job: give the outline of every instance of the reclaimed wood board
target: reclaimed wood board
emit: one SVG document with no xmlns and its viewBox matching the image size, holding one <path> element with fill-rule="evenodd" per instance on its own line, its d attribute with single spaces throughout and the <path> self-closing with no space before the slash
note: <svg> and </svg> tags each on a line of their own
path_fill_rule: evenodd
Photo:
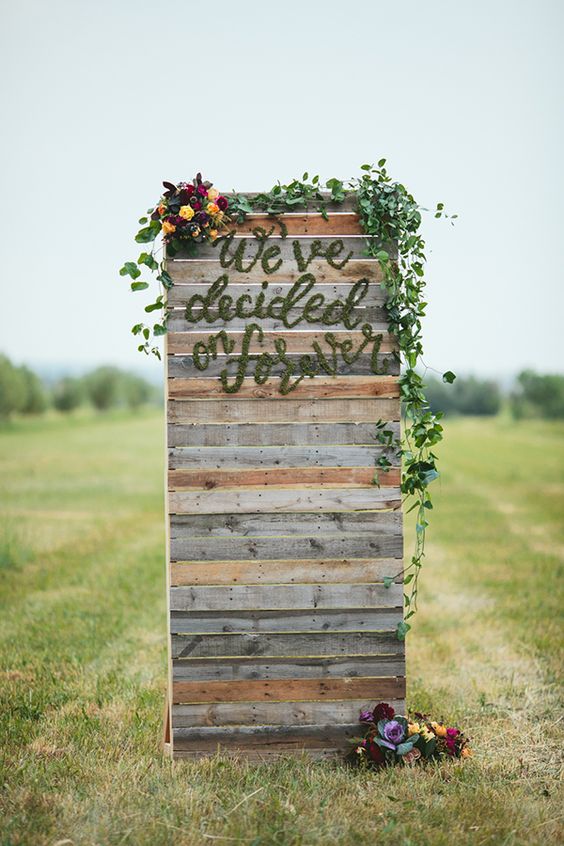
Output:
<svg viewBox="0 0 564 846">
<path fill-rule="evenodd" d="M 327 220 L 314 206 L 281 216 L 255 214 L 228 226 L 228 235 L 190 255 L 186 250 L 168 259 L 167 268 L 173 282 L 167 301 L 169 331 L 166 340 L 167 472 L 167 567 L 169 631 L 169 749 L 174 757 L 198 758 L 220 752 L 259 761 L 306 753 L 313 759 L 340 756 L 359 732 L 359 709 L 387 700 L 401 712 L 405 696 L 405 647 L 395 632 L 403 616 L 401 470 L 396 450 L 401 426 L 398 343 L 389 331 L 385 280 L 379 262 L 369 256 L 353 197 L 342 206 L 330 207 Z"/>
</svg>

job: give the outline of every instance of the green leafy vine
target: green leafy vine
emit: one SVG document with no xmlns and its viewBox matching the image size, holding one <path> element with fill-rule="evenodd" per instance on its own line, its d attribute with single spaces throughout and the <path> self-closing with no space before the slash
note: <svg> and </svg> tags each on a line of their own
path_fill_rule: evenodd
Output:
<svg viewBox="0 0 564 846">
<path fill-rule="evenodd" d="M 420 232 L 423 209 L 404 186 L 390 178 L 385 167 L 386 159 L 381 159 L 376 166 L 368 164 L 361 166 L 362 175 L 346 183 L 334 177 L 322 185 L 318 175 L 309 180 L 308 173 L 286 185 L 278 183 L 269 191 L 252 195 L 235 193 L 229 195 L 225 219 L 240 223 L 249 214 L 260 212 L 275 216 L 304 209 L 317 211 L 326 219 L 330 209 L 352 197 L 367 241 L 366 255 L 378 259 L 387 293 L 389 330 L 397 339 L 403 371 L 399 379 L 400 393 L 406 424 L 401 438 L 381 420 L 376 423 L 376 440 L 400 458 L 402 463 L 401 490 L 405 502 L 410 503 L 407 513 L 416 511 L 416 538 L 409 564 L 403 570 L 404 597 L 406 612 L 404 620 L 398 624 L 397 635 L 402 640 L 410 628 L 409 620 L 416 613 L 419 577 L 425 555 L 425 543 L 430 511 L 433 507 L 429 486 L 439 476 L 435 448 L 443 438 L 442 414 L 431 412 L 425 394 L 424 381 L 417 368 L 422 366 L 424 370 L 421 321 L 425 313 L 424 288 L 425 242 Z M 123 276 L 130 276 L 132 291 L 144 290 L 150 286 L 144 281 L 138 281 L 142 266 L 158 272 L 157 280 L 165 290 L 173 284 L 163 261 L 156 261 L 154 246 L 150 253 L 142 252 L 137 262 L 126 262 L 119 272 Z M 147 312 L 162 310 L 165 317 L 151 329 L 142 323 L 134 325 L 132 332 L 144 338 L 138 350 L 160 356 L 158 348 L 150 346 L 150 337 L 166 334 L 166 304 L 162 288 L 154 303 L 146 307 Z M 148 209 L 152 219 L 140 218 L 143 227 L 136 236 L 137 243 L 153 243 L 163 228 L 161 218 L 155 220 L 155 209 Z M 187 190 L 185 182 L 176 187 L 166 182 L 169 198 L 175 203 L 178 192 Z M 392 465 L 385 453 L 376 463 L 376 471 L 386 472 Z M 201 227 L 196 240 L 215 240 L 217 230 L 210 239 L 205 228 Z M 436 218 L 447 217 L 442 203 L 438 203 L 433 213 Z M 168 248 L 171 253 L 180 248 L 177 231 Z M 253 235 L 264 243 L 269 233 L 258 229 Z M 443 374 L 444 382 L 453 382 L 456 377 L 450 370 Z M 224 332 L 219 332 L 216 339 L 223 338 L 224 348 L 229 339 Z M 226 224 L 215 217 L 210 225 L 219 227 Z M 193 183 L 195 190 L 203 183 L 199 174 Z M 165 193 L 156 209 L 167 205 Z M 231 392 L 235 389 L 224 380 L 224 390 Z M 383 582 L 390 587 L 395 577 L 387 577 Z M 197 254 L 198 243 L 189 243 L 191 250 Z M 242 262 L 242 254 L 233 260 L 238 267 Z M 303 273 L 308 267 L 304 259 L 299 268 Z M 278 268 L 277 264 L 264 270 L 269 273 Z M 267 259 L 277 258 L 274 250 Z"/>
</svg>

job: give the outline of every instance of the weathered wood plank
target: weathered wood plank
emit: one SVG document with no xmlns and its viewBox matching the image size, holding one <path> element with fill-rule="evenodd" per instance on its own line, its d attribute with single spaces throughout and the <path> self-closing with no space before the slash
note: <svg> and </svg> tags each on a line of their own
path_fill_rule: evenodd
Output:
<svg viewBox="0 0 564 846">
<path fill-rule="evenodd" d="M 365 488 L 333 488 L 327 487 L 319 489 L 299 488 L 284 490 L 274 488 L 262 489 L 194 491 L 169 492 L 169 513 L 186 514 L 270 512 L 277 510 L 288 512 L 361 511 L 399 508 L 401 504 L 400 488 L 377 487 L 373 486 Z"/>
<path fill-rule="evenodd" d="M 167 321 L 167 328 L 173 333 L 180 333 L 201 332 L 216 333 L 221 330 L 229 332 L 244 332 L 249 324 L 258 321 L 251 318 L 244 318 L 234 317 L 228 321 L 218 318 L 211 321 L 198 320 L 197 322 L 187 321 L 183 310 L 176 309 L 168 312 Z M 366 308 L 355 308 L 350 310 L 350 319 L 355 323 L 360 330 L 363 324 L 370 324 L 375 333 L 380 332 L 389 332 L 389 322 L 385 306 L 374 306 Z M 311 321 L 306 322 L 300 319 L 302 312 L 297 310 L 290 310 L 287 314 L 287 320 L 290 324 L 297 323 L 293 331 L 329 332 L 333 329 L 342 328 L 343 324 L 329 324 Z M 282 319 L 274 317 L 260 320 L 260 326 L 266 332 L 292 331 Z"/>
<path fill-rule="evenodd" d="M 369 397 L 399 398 L 399 384 L 393 376 L 350 376 L 346 377 L 324 376 L 305 378 L 287 396 L 293 399 L 326 399 L 341 398 L 353 399 Z M 180 400 L 189 399 L 225 398 L 226 394 L 222 383 L 218 378 L 212 379 L 173 378 L 168 380 L 168 393 L 171 398 Z M 250 399 L 280 399 L 280 379 L 271 379 L 260 385 L 252 378 L 245 378 L 237 392 L 231 396 Z"/>
<path fill-rule="evenodd" d="M 249 297 L 254 301 L 259 294 L 267 292 L 267 301 L 273 296 L 284 297 L 289 293 L 294 283 L 278 281 L 278 274 L 275 281 L 269 282 L 267 276 L 264 281 L 268 284 L 268 288 L 264 289 L 262 283 L 249 283 L 244 278 L 245 274 L 237 274 L 236 281 L 232 282 L 230 273 L 228 273 L 229 283 L 221 295 L 231 296 L 235 300 L 243 296 Z M 207 283 L 174 284 L 172 288 L 167 292 L 167 307 L 172 308 L 178 308 L 185 309 L 189 299 L 195 295 L 204 296 L 207 292 L 210 285 L 216 280 L 212 279 Z M 362 308 L 386 305 L 387 293 L 384 286 L 373 281 L 371 276 L 365 277 L 359 276 L 359 280 L 366 277 L 371 283 L 358 308 Z M 345 300 L 351 290 L 351 282 L 347 283 L 332 283 L 324 284 L 321 292 L 325 297 L 327 302 L 337 299 Z"/>
<path fill-rule="evenodd" d="M 297 536 L 333 537 L 342 535 L 353 534 L 356 538 L 360 535 L 385 535 L 394 536 L 402 532 L 401 512 L 383 511 L 363 513 L 356 512 L 316 513 L 280 513 L 236 514 L 172 515 L 170 519 L 170 534 L 172 538 L 191 538 L 232 537 L 236 536 L 248 538 L 264 537 Z M 195 560 L 197 556 L 189 556 Z"/>
<path fill-rule="evenodd" d="M 172 694 L 174 704 L 214 702 L 320 700 L 335 700 L 362 699 L 386 701 L 405 698 L 405 678 L 401 677 L 381 678 L 306 679 L 223 681 L 178 681 L 173 683 Z"/>
<path fill-rule="evenodd" d="M 181 356 L 168 356 L 169 368 L 168 366 L 169 377 L 179 378 L 188 377 L 192 379 L 207 379 L 218 376 L 225 371 L 231 383 L 235 376 L 239 365 L 237 358 L 221 355 L 214 360 L 210 359 L 205 370 L 201 370 L 194 364 L 193 355 Z M 338 376 L 350 375 L 357 376 L 392 375 L 397 376 L 400 371 L 400 364 L 397 355 L 393 353 L 376 354 L 374 362 L 372 355 L 362 355 L 350 365 L 340 358 L 330 366 L 334 367 Z M 270 372 L 272 376 L 281 376 L 290 369 L 294 374 L 299 374 L 302 354 L 287 354 L 284 362 L 277 362 L 271 366 Z M 249 377 L 254 377 L 258 359 L 249 359 L 245 370 Z"/>
<path fill-rule="evenodd" d="M 271 237 L 280 236 L 281 232 L 280 222 L 282 222 L 288 236 L 320 236 L 329 237 L 353 235 L 365 235 L 358 214 L 350 212 L 325 217 L 320 214 L 285 214 L 277 216 L 264 214 L 256 214 L 248 215 L 242 223 L 231 221 L 228 225 L 228 230 L 239 236 L 251 236 L 256 228 L 260 227 L 267 232 L 273 229 Z"/>
<path fill-rule="evenodd" d="M 232 267 L 222 268 L 217 260 L 202 260 L 196 259 L 189 261 L 167 259 L 167 269 L 174 281 L 174 285 L 191 284 L 210 284 L 226 271 L 229 276 L 230 284 L 249 284 L 267 282 L 271 285 L 281 283 L 294 284 L 303 273 L 293 266 L 283 265 L 273 274 L 266 274 L 262 268 L 260 262 L 247 272 L 241 273 Z M 362 278 L 368 278 L 376 284 L 381 283 L 384 278 L 382 268 L 377 260 L 371 259 L 350 262 L 340 269 L 332 267 L 327 262 L 316 259 L 309 264 L 306 272 L 314 276 L 317 284 L 334 284 L 353 283 Z"/>
<path fill-rule="evenodd" d="M 237 447 L 268 446 L 301 446 L 364 445 L 377 443 L 378 431 L 373 422 L 369 423 L 344 422 L 340 423 L 322 423 L 232 424 L 168 425 L 168 447 L 214 447 L 233 446 Z M 400 438 L 400 422 L 388 422 L 385 429 L 391 431 L 393 438 Z"/>
<path fill-rule="evenodd" d="M 403 586 L 394 582 L 388 589 L 381 583 L 345 585 L 341 584 L 247 585 L 170 587 L 170 611 L 240 611 L 310 609 L 341 609 L 370 607 L 393 608 L 401 607 L 403 602 Z"/>
<path fill-rule="evenodd" d="M 400 485 L 401 471 L 400 467 L 391 467 L 384 471 L 378 468 L 338 467 L 311 467 L 295 468 L 273 467 L 275 468 L 222 470 L 210 469 L 181 469 L 168 471 L 169 490 L 173 491 L 203 489 L 209 490 L 221 488 L 266 487 L 310 486 L 315 487 L 329 486 L 338 487 L 364 487 L 374 485 L 376 479 L 380 487 L 394 487 Z"/>
<path fill-rule="evenodd" d="M 313 611 L 309 609 L 287 609 L 282 612 L 265 610 L 259 611 L 241 612 L 235 611 L 171 612 L 171 630 L 173 634 L 197 634 L 251 632 L 261 633 L 268 632 L 346 632 L 395 630 L 401 616 L 396 609 L 366 607 L 346 610 L 332 609 Z"/>
<path fill-rule="evenodd" d="M 300 702 L 254 702 L 175 705 L 172 710 L 173 725 L 177 728 L 184 728 L 209 726 L 274 725 L 288 726 L 326 724 L 338 724 L 343 725 L 357 723 L 359 731 L 358 719 L 360 711 L 375 705 L 376 700 L 354 699 L 341 702 L 336 701 Z M 389 703 L 397 714 L 405 714 L 405 702 L 401 700 L 394 700 Z"/>
<path fill-rule="evenodd" d="M 252 337 L 248 349 L 249 353 L 253 355 L 266 352 L 275 353 L 275 341 L 282 338 L 285 342 L 288 354 L 299 353 L 314 354 L 313 343 L 318 343 L 322 351 L 331 359 L 332 353 L 326 339 L 329 330 L 321 331 L 285 331 L 265 332 L 262 341 L 258 341 L 255 333 Z M 201 342 L 208 344 L 213 331 L 201 331 L 177 332 L 170 331 L 167 336 L 167 349 L 169 354 L 180 355 L 192 355 L 194 344 Z M 331 332 L 339 344 L 352 343 L 351 349 L 357 350 L 364 339 L 362 333 L 336 329 Z M 388 331 L 387 325 L 378 333 L 382 338 L 379 349 L 380 353 L 391 352 L 398 349 L 397 340 Z M 233 354 L 239 354 L 242 348 L 243 332 L 235 331 L 230 327 L 228 332 L 229 336 L 235 343 Z"/>
<path fill-rule="evenodd" d="M 403 657 L 392 654 L 376 655 L 332 656 L 316 657 L 308 656 L 303 658 L 292 656 L 266 657 L 255 657 L 187 658 L 173 660 L 173 681 L 232 681 L 258 679 L 265 680 L 288 679 L 352 678 L 383 676 L 396 676 L 402 674 L 405 666 Z"/>
<path fill-rule="evenodd" d="M 298 399 L 292 399 L 291 395 L 280 399 L 262 400 L 250 399 L 168 400 L 168 422 L 181 424 L 201 422 L 231 423 L 324 422 L 375 422 L 379 420 L 400 421 L 400 399 L 375 398 L 357 399 L 319 399 L 309 402 Z"/>
<path fill-rule="evenodd" d="M 346 725 L 274 726 L 232 727 L 178 728 L 173 730 L 173 736 L 175 749 L 185 751 L 195 750 L 220 751 L 225 748 L 230 750 L 251 751 L 263 754 L 265 750 L 276 750 L 282 748 L 287 752 L 332 747 L 340 748 L 343 754 L 351 748 L 350 739 L 361 735 L 361 729 L 358 723 Z"/>
<path fill-rule="evenodd" d="M 263 656 L 273 657 L 290 656 L 300 657 L 317 656 L 399 655 L 403 656 L 405 652 L 405 644 L 396 637 L 395 631 L 386 632 L 321 633 L 261 634 L 252 634 L 178 635 L 172 636 L 172 655 L 173 659 Z"/>
<path fill-rule="evenodd" d="M 384 455 L 393 466 L 399 466 L 399 459 L 395 450 L 374 444 L 355 446 L 287 446 L 243 447 L 239 446 L 209 447 L 204 448 L 200 446 L 172 448 L 168 452 L 168 466 L 170 470 L 216 468 L 214 469 L 241 468 L 284 467 L 292 468 L 312 466 L 323 467 L 374 467 L 376 463 Z"/>
<path fill-rule="evenodd" d="M 353 559 L 323 559 L 317 560 L 309 558 L 298 560 L 291 559 L 285 560 L 230 561 L 220 560 L 211 562 L 189 561 L 172 562 L 170 566 L 170 582 L 172 586 L 189 585 L 266 584 L 352 583 L 380 582 L 387 577 L 400 582 L 402 575 L 402 562 L 399 558 Z"/>
<path fill-rule="evenodd" d="M 269 266 L 273 268 L 279 259 L 298 268 L 295 251 L 297 243 L 303 257 L 307 261 L 316 242 L 321 242 L 322 251 L 333 250 L 332 261 L 335 266 L 353 260 L 366 260 L 368 245 L 371 239 L 366 235 L 349 236 L 331 235 L 319 239 L 306 236 L 297 236 L 285 238 L 271 236 L 265 240 L 265 245 L 261 251 L 262 241 L 251 235 L 250 237 L 233 239 L 229 242 L 229 236 L 220 236 L 215 242 L 198 244 L 197 260 L 214 259 L 221 262 L 227 270 L 226 262 L 234 256 L 236 251 L 240 251 L 241 259 L 247 264 L 251 263 L 262 251 L 275 246 L 278 250 L 270 255 Z M 177 253 L 174 259 L 194 260 L 194 254 L 183 245 Z M 393 258 L 396 253 L 394 245 L 378 245 L 379 249 L 385 249 Z"/>
<path fill-rule="evenodd" d="M 341 535 L 336 537 L 269 537 L 255 538 L 227 537 L 193 538 L 186 536 L 182 538 L 172 538 L 170 542 L 170 553 L 172 561 L 191 559 L 203 561 L 226 560 L 236 560 L 240 561 L 256 559 L 266 560 L 279 558 L 314 559 L 400 557 L 403 551 L 402 534 L 374 536 L 365 535 L 358 537 Z"/>
<path fill-rule="evenodd" d="M 338 760 L 342 762 L 343 752 L 342 748 L 317 749 L 301 748 L 280 743 L 273 749 L 262 748 L 245 750 L 237 748 L 233 749 L 220 749 L 221 759 L 237 762 L 243 761 L 247 764 L 270 764 L 279 762 L 289 758 L 295 759 L 299 757 L 304 759 L 308 762 L 326 761 L 334 761 Z M 216 758 L 219 749 L 198 749 L 184 750 L 175 748 L 170 754 L 174 760 L 182 760 L 199 761 L 210 758 Z M 165 750 L 170 747 L 165 746 Z"/>
</svg>

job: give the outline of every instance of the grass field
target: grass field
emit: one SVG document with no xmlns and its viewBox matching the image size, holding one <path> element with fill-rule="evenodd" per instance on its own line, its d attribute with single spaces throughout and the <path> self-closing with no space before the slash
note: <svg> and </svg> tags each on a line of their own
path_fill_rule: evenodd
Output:
<svg viewBox="0 0 564 846">
<path fill-rule="evenodd" d="M 408 640 L 409 705 L 463 725 L 472 738 L 474 758 L 462 764 L 367 774 L 332 764 L 292 760 L 255 767 L 216 758 L 200 763 L 164 761 L 160 749 L 165 670 L 164 542 L 162 487 L 163 436 L 160 414 L 150 411 L 135 417 L 118 416 L 16 423 L 0 432 L 0 844 L 69 844 L 156 846 L 163 844 L 383 844 L 418 846 L 425 844 L 549 844 L 562 842 L 561 800 L 558 791 L 563 739 L 557 707 L 564 548 L 564 426 L 533 422 L 515 424 L 501 420 L 459 420 L 449 423 L 441 457 L 443 476 L 437 487 L 420 611 Z"/>
</svg>

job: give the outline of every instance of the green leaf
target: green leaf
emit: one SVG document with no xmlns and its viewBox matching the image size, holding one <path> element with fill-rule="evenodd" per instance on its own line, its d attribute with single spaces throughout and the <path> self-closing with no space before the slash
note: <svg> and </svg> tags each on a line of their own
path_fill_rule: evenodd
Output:
<svg viewBox="0 0 564 846">
<path fill-rule="evenodd" d="M 410 630 L 411 626 L 403 621 L 399 621 L 396 627 L 396 636 L 399 641 L 404 641 L 407 633 Z"/>
<path fill-rule="evenodd" d="M 124 276 L 129 275 L 133 279 L 138 278 L 141 274 L 141 272 L 137 266 L 138 265 L 134 262 L 129 261 L 124 263 L 123 267 L 119 271 L 120 276 Z"/>
<path fill-rule="evenodd" d="M 380 261 L 385 262 L 389 260 L 389 255 L 385 250 L 381 250 L 376 253 L 376 258 Z"/>
<path fill-rule="evenodd" d="M 161 230 L 161 225 L 159 221 L 151 221 L 149 226 L 140 230 L 135 237 L 135 241 L 138 243 L 149 243 L 155 240 L 155 239 Z"/>
<path fill-rule="evenodd" d="M 154 324 L 153 329 L 153 333 L 155 337 L 162 336 L 166 334 L 167 334 L 167 327 L 161 324 Z"/>
<path fill-rule="evenodd" d="M 387 590 L 391 587 L 394 582 L 394 578 L 393 577 L 385 576 L 383 580 L 384 586 Z"/>
<path fill-rule="evenodd" d="M 131 290 L 135 292 L 147 289 L 149 287 L 149 283 L 142 281 L 140 282 L 133 282 L 131 285 Z"/>
<path fill-rule="evenodd" d="M 363 164 L 360 169 L 364 171 L 370 171 L 372 167 L 372 165 L 368 164 Z"/>
<path fill-rule="evenodd" d="M 386 160 L 385 158 L 381 158 L 378 162 L 378 167 L 381 168 L 385 166 Z"/>
<path fill-rule="evenodd" d="M 446 371 L 442 376 L 442 381 L 446 383 L 452 384 L 455 380 L 456 379 L 456 375 L 451 371 Z"/>
<path fill-rule="evenodd" d="M 137 261 L 138 265 L 144 265 L 148 267 L 152 270 L 157 270 L 159 266 L 157 262 L 151 254 L 146 252 L 142 252 L 139 257 Z"/>
</svg>

